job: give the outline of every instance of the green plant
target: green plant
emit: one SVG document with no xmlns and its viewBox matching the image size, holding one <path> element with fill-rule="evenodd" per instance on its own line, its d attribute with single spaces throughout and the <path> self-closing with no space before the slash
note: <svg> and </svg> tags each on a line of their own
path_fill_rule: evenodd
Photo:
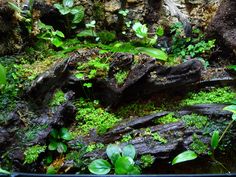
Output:
<svg viewBox="0 0 236 177">
<path fill-rule="evenodd" d="M 123 85 L 129 73 L 129 71 L 123 71 L 122 70 L 118 71 L 117 73 L 115 73 L 114 77 L 115 75 L 116 83 L 119 85 Z"/>
<path fill-rule="evenodd" d="M 174 116 L 174 113 L 170 113 L 162 117 L 158 118 L 153 121 L 155 124 L 167 124 L 177 122 L 180 120 Z"/>
<path fill-rule="evenodd" d="M 226 67 L 229 69 L 233 69 L 232 70 L 236 71 L 236 65 L 231 65 Z"/>
<path fill-rule="evenodd" d="M 52 26 L 48 25 L 45 24 L 40 21 L 38 23 L 38 27 L 40 31 L 40 32 L 37 36 L 37 38 L 44 41 L 48 41 L 53 44 L 53 45 L 57 47 L 61 47 L 63 45 L 62 38 L 64 38 L 65 37 L 63 33 L 61 31 L 57 30 L 55 31 Z"/>
<path fill-rule="evenodd" d="M 58 153 L 65 153 L 67 150 L 67 145 L 63 142 L 64 140 L 67 141 L 72 140 L 72 136 L 70 132 L 69 132 L 67 128 L 61 128 L 59 131 L 55 129 L 52 129 L 51 133 L 50 131 L 50 140 L 49 138 L 50 144 L 48 145 L 48 149 L 52 151 L 57 150 Z"/>
<path fill-rule="evenodd" d="M 126 134 L 124 135 L 123 135 L 121 140 L 119 141 L 124 142 L 128 142 L 133 139 L 131 135 L 130 134 Z"/>
<path fill-rule="evenodd" d="M 188 94 L 186 99 L 182 100 L 180 103 L 181 106 L 192 105 L 199 104 L 216 103 L 230 103 L 231 101 L 235 96 L 235 92 L 229 87 L 224 87 L 222 88 L 215 88 L 208 91 L 201 91 L 197 93 L 190 93 Z"/>
<path fill-rule="evenodd" d="M 74 6 L 74 0 L 63 0 L 62 4 L 58 3 L 54 4 L 54 7 L 58 9 L 61 14 L 66 16 L 66 21 L 65 26 L 67 31 L 67 35 L 69 35 L 71 31 L 71 29 L 75 29 L 80 22 L 81 22 L 84 17 L 84 8 L 81 6 Z"/>
<path fill-rule="evenodd" d="M 192 37 L 185 37 L 184 34 L 183 26 L 180 22 L 173 24 L 171 27 L 171 33 L 173 34 L 172 41 L 172 50 L 171 52 L 175 58 L 181 57 L 181 59 L 185 60 L 189 58 L 187 57 L 198 57 L 203 58 L 207 55 L 209 55 L 211 51 L 215 46 L 215 40 L 208 40 L 207 43 L 204 39 L 204 34 L 198 29 L 193 29 L 192 32 L 193 33 Z"/>
<path fill-rule="evenodd" d="M 115 174 L 119 175 L 123 175 L 125 174 L 129 175 L 136 174 L 140 174 L 140 170 L 138 166 L 136 165 L 135 164 L 134 160 L 136 153 L 135 149 L 133 145 L 128 145 L 124 147 L 123 147 L 122 151 L 121 148 L 117 145 L 113 144 L 109 144 L 111 145 L 108 145 L 106 151 L 107 155 L 111 162 L 110 164 L 107 160 L 102 159 L 98 159 L 93 161 L 89 164 L 88 168 L 91 173 L 100 175 L 107 174 L 111 171 L 112 167 L 112 165 L 114 166 L 114 170 Z"/>
<path fill-rule="evenodd" d="M 96 21 L 94 20 L 90 21 L 89 23 L 85 24 L 86 28 L 86 29 L 77 34 L 77 37 L 97 37 L 97 34 L 95 30 Z M 98 37 L 97 40 L 99 39 Z"/>
<path fill-rule="evenodd" d="M 159 135 L 156 131 L 155 133 L 152 133 L 152 136 L 155 141 L 158 141 L 164 144 L 168 143 L 167 142 L 167 140 Z"/>
<path fill-rule="evenodd" d="M 96 39 L 102 42 L 100 43 L 107 44 L 108 44 L 112 42 L 116 39 L 116 33 L 114 32 L 112 32 L 105 30 L 102 31 L 97 33 L 97 35 L 98 39 Z"/>
<path fill-rule="evenodd" d="M 64 92 L 63 92 L 60 90 L 56 90 L 51 101 L 49 105 L 52 106 L 58 106 L 65 102 L 66 100 Z"/>
<path fill-rule="evenodd" d="M 107 58 L 103 58 L 95 57 L 90 59 L 86 62 L 82 63 L 79 62 L 78 64 L 77 71 L 75 74 L 75 76 L 79 79 L 84 79 L 89 78 L 87 79 L 92 79 L 96 77 L 102 77 L 106 76 L 109 69 L 109 64 L 107 60 L 108 60 Z"/>
<path fill-rule="evenodd" d="M 197 153 L 199 155 L 206 153 L 207 153 L 208 149 L 208 145 L 203 142 L 198 138 L 197 134 L 193 134 L 193 141 L 190 145 L 190 147 L 189 145 L 190 149 Z"/>
<path fill-rule="evenodd" d="M 129 11 L 128 9 L 123 9 L 125 10 L 119 10 L 119 12 L 118 13 L 125 17 L 126 16 L 128 15 Z"/>
<path fill-rule="evenodd" d="M 6 84 L 6 70 L 0 63 L 0 86 L 2 84 Z"/>
<path fill-rule="evenodd" d="M 141 163 L 141 167 L 144 168 L 151 167 L 155 160 L 155 157 L 150 154 L 145 154 L 147 155 L 142 155 L 140 159 Z"/>
<path fill-rule="evenodd" d="M 158 60 L 167 61 L 168 57 L 168 56 L 165 51 L 161 50 L 162 49 L 150 48 L 142 47 L 138 47 L 137 50 L 142 53 L 150 56 L 151 57 L 158 59 Z"/>
<path fill-rule="evenodd" d="M 193 160 L 197 158 L 197 155 L 194 151 L 188 150 L 186 151 L 185 151 L 177 155 L 172 161 L 172 165 L 173 165 L 187 161 Z"/>
<path fill-rule="evenodd" d="M 24 163 L 26 163 L 30 164 L 34 162 L 38 159 L 40 153 L 41 153 L 45 152 L 46 148 L 46 146 L 34 145 L 36 146 L 29 147 L 25 150 L 24 155 L 25 155 L 25 159 Z"/>
<path fill-rule="evenodd" d="M 187 126 L 193 126 L 199 129 L 201 129 L 205 126 L 206 126 L 208 122 L 208 118 L 205 116 L 198 115 L 193 113 L 193 114 L 190 115 L 186 115 L 182 116 L 182 119 Z"/>
<path fill-rule="evenodd" d="M 97 133 L 102 134 L 106 133 L 109 129 L 115 125 L 119 120 L 120 122 L 120 118 L 106 111 L 99 105 L 98 101 L 95 100 L 94 102 L 84 100 L 83 98 L 79 98 L 81 99 L 77 102 L 75 104 L 78 110 L 77 112 L 76 119 L 78 122 L 78 126 L 80 134 L 86 134 L 93 129 L 96 129 Z"/>
<path fill-rule="evenodd" d="M 142 24 L 139 22 L 135 22 L 132 27 L 133 30 L 138 38 L 142 39 L 144 44 L 150 46 L 154 46 L 152 45 L 156 44 L 158 36 L 163 36 L 164 34 L 164 30 L 160 25 L 156 30 L 156 34 L 152 37 L 151 38 L 147 36 L 149 35 L 147 26 L 146 24 Z"/>
<path fill-rule="evenodd" d="M 12 174 L 10 172 L 1 168 L 0 169 L 0 174 L 4 174 L 8 175 Z"/>
</svg>

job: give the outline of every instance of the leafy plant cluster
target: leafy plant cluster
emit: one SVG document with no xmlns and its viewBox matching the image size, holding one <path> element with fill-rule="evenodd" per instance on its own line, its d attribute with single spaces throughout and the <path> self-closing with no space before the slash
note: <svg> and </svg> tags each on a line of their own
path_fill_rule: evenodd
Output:
<svg viewBox="0 0 236 177">
<path fill-rule="evenodd" d="M 103 77 L 107 76 L 107 73 L 109 69 L 109 58 L 105 58 L 95 57 L 90 59 L 86 62 L 81 63 L 81 62 L 78 63 L 77 70 L 75 74 L 76 78 L 84 80 L 88 79 L 92 79 L 96 77 Z M 87 83 L 85 83 L 84 86 L 86 86 Z"/>
<path fill-rule="evenodd" d="M 65 94 L 64 92 L 60 90 L 56 90 L 51 101 L 49 105 L 52 106 L 58 106 L 65 102 L 66 101 Z"/>
<path fill-rule="evenodd" d="M 106 153 L 111 162 L 111 163 L 106 160 L 102 159 L 98 159 L 91 162 L 88 167 L 89 171 L 94 174 L 101 175 L 107 174 L 113 170 L 112 174 L 113 173 L 117 175 L 126 175 L 141 174 L 140 169 L 135 163 L 134 159 L 136 155 L 136 151 L 133 145 L 129 145 L 125 146 L 121 149 L 118 145 L 112 144 L 111 144 L 107 146 Z"/>
<path fill-rule="evenodd" d="M 111 128 L 119 121 L 120 121 L 120 118 L 106 111 L 99 105 L 98 101 L 90 102 L 92 101 L 87 101 L 82 98 L 79 98 L 81 99 L 77 102 L 75 104 L 78 110 L 77 112 L 76 119 L 78 122 L 78 126 L 80 133 L 85 134 L 89 133 L 92 129 L 96 129 L 97 133 L 102 134 L 103 134 L 109 130 Z"/>
<path fill-rule="evenodd" d="M 66 21 L 65 25 L 67 32 L 68 36 L 70 34 L 71 30 L 76 28 L 79 23 L 83 20 L 84 16 L 84 11 L 85 11 L 83 7 L 81 6 L 74 6 L 74 0 L 63 0 L 62 3 L 63 4 L 59 3 L 54 4 L 54 6 L 60 13 L 66 17 Z"/>
<path fill-rule="evenodd" d="M 174 115 L 174 113 L 170 113 L 162 117 L 158 118 L 153 121 L 155 124 L 167 124 L 177 122 L 179 121 L 179 118 L 176 118 Z"/>
<path fill-rule="evenodd" d="M 215 40 L 211 40 L 205 41 L 204 38 L 205 37 L 203 33 L 198 29 L 193 29 L 192 32 L 192 36 L 190 37 L 184 37 L 183 25 L 180 23 L 176 23 L 171 26 L 171 33 L 173 34 L 172 41 L 172 46 L 171 44 L 172 49 L 171 53 L 173 54 L 174 58 L 178 58 L 181 57 L 181 59 L 185 60 L 191 57 L 191 58 L 198 57 L 202 59 L 206 56 L 209 55 L 212 50 L 215 46 Z"/>
<path fill-rule="evenodd" d="M 52 151 L 56 151 L 55 150 L 59 153 L 63 153 L 67 152 L 67 148 L 66 141 L 72 140 L 72 136 L 70 132 L 69 132 L 67 128 L 61 128 L 59 131 L 55 129 L 53 129 L 50 133 L 50 138 L 49 140 L 50 142 L 48 146 L 48 149 Z"/>
<path fill-rule="evenodd" d="M 185 122 L 185 124 L 188 126 L 192 126 L 197 128 L 200 129 L 204 128 L 204 126 L 206 126 L 208 122 L 208 117 L 200 115 L 198 115 L 193 113 L 190 115 L 185 115 L 180 118 Z"/>
<path fill-rule="evenodd" d="M 40 153 L 41 153 L 45 152 L 46 148 L 46 146 L 34 145 L 36 146 L 29 147 L 26 149 L 24 153 L 25 157 L 25 162 L 23 163 L 27 163 L 30 164 L 34 162 L 38 159 Z"/>
<path fill-rule="evenodd" d="M 123 85 L 127 77 L 128 77 L 129 71 L 123 71 L 122 70 L 118 71 L 117 73 L 115 73 L 114 77 L 115 75 L 116 83 L 119 85 Z"/>
</svg>

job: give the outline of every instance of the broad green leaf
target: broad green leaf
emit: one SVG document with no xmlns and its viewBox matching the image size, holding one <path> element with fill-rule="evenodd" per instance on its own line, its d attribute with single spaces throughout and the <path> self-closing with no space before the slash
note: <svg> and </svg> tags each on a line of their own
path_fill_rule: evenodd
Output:
<svg viewBox="0 0 236 177">
<path fill-rule="evenodd" d="M 127 156 L 123 156 L 121 157 L 120 157 L 116 160 L 115 165 L 115 174 L 118 175 L 123 175 L 128 174 L 131 170 L 132 172 L 133 166 L 134 168 L 134 163 L 133 159 Z"/>
<path fill-rule="evenodd" d="M 6 71 L 4 67 L 0 64 L 0 84 L 5 84 L 6 82 Z"/>
<path fill-rule="evenodd" d="M 67 145 L 61 142 L 57 143 L 57 151 L 60 153 L 65 153 L 67 150 Z"/>
<path fill-rule="evenodd" d="M 78 13 L 84 13 L 84 7 L 82 6 L 77 6 L 73 8 L 72 8 L 70 12 L 70 13 L 74 15 Z"/>
<path fill-rule="evenodd" d="M 56 174 L 57 172 L 56 168 L 52 166 L 50 166 L 47 168 L 47 172 L 45 173 L 50 174 Z"/>
<path fill-rule="evenodd" d="M 197 158 L 197 155 L 194 151 L 188 150 L 186 151 L 185 151 L 176 156 L 172 161 L 172 165 L 173 165 L 183 162 L 193 160 Z"/>
<path fill-rule="evenodd" d="M 236 71 L 236 65 L 231 65 L 226 67 L 229 69 L 232 69 Z"/>
<path fill-rule="evenodd" d="M 92 83 L 84 83 L 83 86 L 89 88 L 93 87 L 92 86 Z"/>
<path fill-rule="evenodd" d="M 137 175 L 141 174 L 140 168 L 137 166 L 133 166 L 129 171 L 127 174 L 128 175 Z"/>
<path fill-rule="evenodd" d="M 77 9 L 77 13 L 75 14 L 74 15 L 74 19 L 73 17 L 72 23 L 77 24 L 81 22 L 83 20 L 84 16 L 84 8 L 81 6 L 80 6 L 75 9 Z"/>
<path fill-rule="evenodd" d="M 232 117 L 233 120 L 236 121 L 236 114 L 233 114 Z"/>
<path fill-rule="evenodd" d="M 59 9 L 58 9 L 61 14 L 64 15 L 69 14 L 70 13 L 70 9 L 67 7 L 63 7 Z"/>
<path fill-rule="evenodd" d="M 89 30 L 85 30 L 81 31 L 78 35 L 77 33 L 77 37 L 96 37 L 97 36 L 95 32 L 91 29 L 87 29 Z"/>
<path fill-rule="evenodd" d="M 83 79 L 84 78 L 84 74 L 80 73 L 76 73 L 78 74 L 75 74 L 75 77 L 78 79 Z"/>
<path fill-rule="evenodd" d="M 231 106 L 227 106 L 222 109 L 225 110 L 232 112 L 234 114 L 236 114 L 236 105 L 229 105 Z"/>
<path fill-rule="evenodd" d="M 50 133 L 50 134 L 53 138 L 58 139 L 59 137 L 59 133 L 56 129 L 52 129 Z"/>
<path fill-rule="evenodd" d="M 64 8 L 61 4 L 57 3 L 53 5 L 54 7 L 60 11 L 64 9 Z"/>
<path fill-rule="evenodd" d="M 61 31 L 57 30 L 55 32 L 56 35 L 62 38 L 64 38 L 65 37 L 63 33 Z"/>
<path fill-rule="evenodd" d="M 109 144 L 106 149 L 106 151 L 107 155 L 112 162 L 114 165 L 116 161 L 120 156 L 120 154 L 121 150 L 119 146 L 115 144 Z"/>
<path fill-rule="evenodd" d="M 214 150 L 218 147 L 219 141 L 219 131 L 215 130 L 213 133 L 211 140 L 211 146 Z"/>
<path fill-rule="evenodd" d="M 169 55 L 165 54 L 167 53 L 159 49 L 153 48 L 139 47 L 136 49 L 142 53 L 146 54 L 154 58 L 165 61 L 167 60 L 168 56 Z"/>
<path fill-rule="evenodd" d="M 164 35 L 164 28 L 162 26 L 158 26 L 158 28 L 156 30 L 156 34 L 161 37 Z"/>
<path fill-rule="evenodd" d="M 122 151 L 122 155 L 125 156 L 127 156 L 133 159 L 134 159 L 135 155 L 136 155 L 136 151 L 134 146 L 130 144 L 130 145 L 125 146 Z"/>
<path fill-rule="evenodd" d="M 56 150 L 57 149 L 57 145 L 58 143 L 54 141 L 52 142 L 50 142 L 49 146 L 48 144 L 48 149 L 52 151 Z"/>
<path fill-rule="evenodd" d="M 88 168 L 90 172 L 94 174 L 101 175 L 108 174 L 110 172 L 111 168 L 111 166 L 109 162 L 105 160 L 101 159 L 98 159 L 93 161 L 89 164 Z"/>
<path fill-rule="evenodd" d="M 73 7 L 74 3 L 74 0 L 63 0 L 63 5 L 66 7 Z"/>
<path fill-rule="evenodd" d="M 148 29 L 146 26 L 147 25 L 143 25 L 139 22 L 136 22 L 132 27 L 132 28 L 135 32 L 136 36 L 140 38 L 144 38 L 147 37 Z"/>
<path fill-rule="evenodd" d="M 60 130 L 60 134 L 61 138 L 68 141 L 72 139 L 71 133 L 69 132 L 67 128 L 61 128 Z"/>
<path fill-rule="evenodd" d="M 63 43 L 60 39 L 60 38 L 55 37 L 57 38 L 52 38 L 52 40 L 51 41 L 54 46 L 58 47 L 62 46 Z"/>
<path fill-rule="evenodd" d="M 10 175 L 10 172 L 5 170 L 1 168 L 0 169 L 0 174 L 6 174 Z"/>
</svg>

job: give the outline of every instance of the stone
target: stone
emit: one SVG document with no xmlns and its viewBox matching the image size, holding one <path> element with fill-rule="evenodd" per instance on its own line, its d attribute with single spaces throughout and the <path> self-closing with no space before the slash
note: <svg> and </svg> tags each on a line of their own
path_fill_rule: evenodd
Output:
<svg viewBox="0 0 236 177">
<path fill-rule="evenodd" d="M 118 0 L 110 0 L 112 1 L 105 2 L 105 11 L 110 12 L 114 12 L 120 9 L 121 9 L 121 2 Z"/>
</svg>

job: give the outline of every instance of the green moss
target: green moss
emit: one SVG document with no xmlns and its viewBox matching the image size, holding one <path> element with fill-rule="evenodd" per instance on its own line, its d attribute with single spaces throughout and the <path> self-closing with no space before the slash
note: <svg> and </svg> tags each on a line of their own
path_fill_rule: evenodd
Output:
<svg viewBox="0 0 236 177">
<path fill-rule="evenodd" d="M 28 147 L 24 153 L 25 157 L 25 162 L 23 163 L 26 163 L 30 164 L 37 160 L 38 157 L 40 153 L 45 152 L 46 148 L 46 146 L 34 145 L 36 146 Z"/>
<path fill-rule="evenodd" d="M 52 106 L 58 106 L 65 102 L 66 100 L 64 92 L 63 92 L 60 90 L 56 90 L 56 92 L 55 92 L 51 101 L 49 105 Z"/>
<path fill-rule="evenodd" d="M 180 120 L 178 118 L 174 117 L 174 113 L 171 113 L 167 114 L 167 115 L 160 118 L 155 119 L 153 122 L 156 124 L 167 124 L 177 122 Z"/>
<path fill-rule="evenodd" d="M 104 58 L 94 57 L 96 58 L 91 58 L 86 62 L 82 63 L 78 63 L 77 71 L 76 71 L 75 75 L 78 79 L 82 79 L 86 78 L 91 79 L 97 77 L 103 77 L 107 76 L 107 73 L 109 69 L 109 65 L 108 58 Z"/>
<path fill-rule="evenodd" d="M 222 88 L 216 88 L 209 91 L 201 91 L 197 93 L 192 93 L 188 94 L 187 98 L 186 99 L 181 101 L 180 105 L 182 106 L 189 105 L 201 104 L 214 103 L 229 103 L 235 96 L 235 92 L 231 89 L 229 87 L 226 87 Z"/>
<path fill-rule="evenodd" d="M 97 133 L 102 134 L 106 133 L 109 129 L 115 125 L 120 119 L 120 118 L 106 111 L 101 107 L 100 106 L 97 101 L 92 102 L 90 101 L 85 101 L 85 100 L 81 98 L 78 102 L 75 103 L 76 106 L 78 111 L 76 116 L 76 120 L 78 121 L 79 130 L 82 134 L 86 134 L 89 133 L 90 130 L 95 129 L 96 129 Z"/>
<path fill-rule="evenodd" d="M 95 143 L 97 144 L 92 144 L 88 145 L 86 149 L 86 153 L 92 152 L 93 151 L 97 149 L 102 149 L 106 146 L 104 144 L 100 143 Z"/>
<path fill-rule="evenodd" d="M 195 114 L 190 114 L 192 115 L 185 115 L 181 117 L 183 121 L 184 121 L 187 126 L 192 126 L 197 128 L 200 129 L 204 128 L 207 125 L 208 121 L 208 117 Z"/>
<path fill-rule="evenodd" d="M 156 105 L 155 107 L 155 103 L 150 101 L 151 102 L 140 103 L 142 102 L 137 102 L 122 106 L 115 112 L 115 114 L 121 117 L 126 118 L 132 116 L 143 116 L 148 115 L 154 113 L 158 111 Z"/>
<path fill-rule="evenodd" d="M 155 141 L 158 141 L 164 144 L 165 144 L 167 143 L 167 139 L 166 139 L 162 137 L 156 132 L 151 134 L 153 135 L 152 136 Z"/>
<path fill-rule="evenodd" d="M 122 142 L 128 142 L 133 139 L 131 135 L 127 134 L 125 135 L 123 135 L 121 141 Z"/>
<path fill-rule="evenodd" d="M 129 73 L 129 71 L 119 71 L 113 76 L 115 76 L 116 82 L 118 85 L 123 85 Z"/>
<path fill-rule="evenodd" d="M 147 155 L 142 155 L 140 159 L 141 163 L 141 167 L 144 168 L 151 167 L 155 160 L 155 157 L 150 154 L 145 154 Z"/>
<path fill-rule="evenodd" d="M 196 134 L 194 134 L 193 137 L 193 141 L 190 145 L 189 147 L 198 154 L 201 155 L 199 154 L 203 154 L 207 152 L 208 148 L 208 147 L 205 143 L 200 140 Z"/>
</svg>

